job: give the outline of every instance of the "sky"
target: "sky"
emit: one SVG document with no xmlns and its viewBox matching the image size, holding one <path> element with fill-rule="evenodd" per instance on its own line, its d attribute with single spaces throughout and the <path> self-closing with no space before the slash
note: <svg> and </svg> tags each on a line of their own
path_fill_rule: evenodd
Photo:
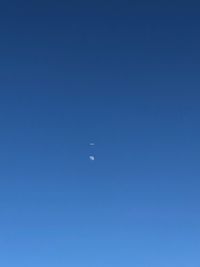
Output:
<svg viewBox="0 0 200 267">
<path fill-rule="evenodd" d="M 0 5 L 0 204 L 0 265 L 4 267 L 67 267 L 169 267 L 200 267 L 200 233 L 200 143 L 199 139 L 200 133 L 199 119 L 200 115 L 200 80 L 199 76 L 200 48 L 200 4 L 189 1 L 88 1 L 54 1 L 22 1 L 2 1 Z M 89 159 L 91 152 L 96 156 L 94 162 Z M 91 141 L 96 146 L 90 147 Z"/>
</svg>

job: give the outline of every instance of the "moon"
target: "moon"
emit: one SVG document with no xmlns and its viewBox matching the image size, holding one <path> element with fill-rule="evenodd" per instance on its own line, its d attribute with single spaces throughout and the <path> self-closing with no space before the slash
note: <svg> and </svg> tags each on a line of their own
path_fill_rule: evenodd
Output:
<svg viewBox="0 0 200 267">
<path fill-rule="evenodd" d="M 93 156 L 89 156 L 89 159 L 92 161 L 96 160 L 95 159 L 95 157 Z"/>
<path fill-rule="evenodd" d="M 88 144 L 91 146 L 94 146 L 96 144 L 92 142 Z"/>
</svg>

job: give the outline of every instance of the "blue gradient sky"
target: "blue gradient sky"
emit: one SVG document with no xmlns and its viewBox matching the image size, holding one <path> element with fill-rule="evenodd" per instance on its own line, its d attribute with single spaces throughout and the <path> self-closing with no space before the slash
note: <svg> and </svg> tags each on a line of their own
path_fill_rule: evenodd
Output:
<svg viewBox="0 0 200 267">
<path fill-rule="evenodd" d="M 67 267 L 170 267 L 200 267 L 200 233 L 200 128 L 199 124 L 200 110 L 200 80 L 199 76 L 200 58 L 200 26 L 199 5 L 188 4 L 171 1 L 156 4 L 150 1 L 87 1 L 80 1 L 9 1 L 1 3 L 0 12 L 0 194 L 0 266 L 7 267 Z M 95 150 L 96 160 L 92 163 L 88 158 L 90 153 L 89 142 L 96 142 Z"/>
</svg>

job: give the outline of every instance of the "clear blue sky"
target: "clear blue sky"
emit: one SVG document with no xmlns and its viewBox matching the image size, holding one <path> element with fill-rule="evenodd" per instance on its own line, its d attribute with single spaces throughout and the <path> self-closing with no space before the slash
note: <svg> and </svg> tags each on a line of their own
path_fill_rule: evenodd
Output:
<svg viewBox="0 0 200 267">
<path fill-rule="evenodd" d="M 173 1 L 155 3 L 150 1 L 41 1 L 2 1 L 0 8 L 0 189 L 0 266 L 5 267 L 167 267 L 200 267 L 200 233 L 200 128 L 199 124 L 200 112 L 200 78 L 199 74 L 200 60 L 200 5 Z M 92 163 L 88 157 L 90 153 L 89 142 L 96 142 L 95 150 L 96 160 Z"/>
</svg>

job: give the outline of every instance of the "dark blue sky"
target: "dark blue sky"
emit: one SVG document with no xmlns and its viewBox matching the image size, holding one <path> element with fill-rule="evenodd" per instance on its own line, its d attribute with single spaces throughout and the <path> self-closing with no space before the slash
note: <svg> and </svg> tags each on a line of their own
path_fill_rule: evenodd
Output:
<svg viewBox="0 0 200 267">
<path fill-rule="evenodd" d="M 173 1 L 154 3 L 149 1 L 85 1 L 8 1 L 0 5 L 0 209 L 0 266 L 7 267 L 55 267 L 134 267 L 199 267 L 200 235 L 200 169 L 199 165 L 200 153 L 200 128 L 199 124 L 200 112 L 200 80 L 199 76 L 200 58 L 200 4 L 180 3 Z M 89 142 L 96 142 L 95 150 L 96 160 L 91 163 L 88 158 L 90 153 Z"/>
</svg>

